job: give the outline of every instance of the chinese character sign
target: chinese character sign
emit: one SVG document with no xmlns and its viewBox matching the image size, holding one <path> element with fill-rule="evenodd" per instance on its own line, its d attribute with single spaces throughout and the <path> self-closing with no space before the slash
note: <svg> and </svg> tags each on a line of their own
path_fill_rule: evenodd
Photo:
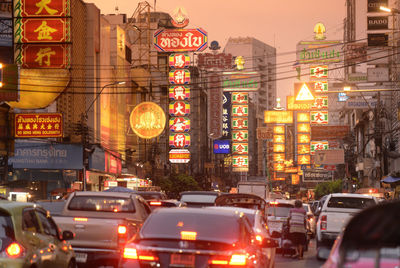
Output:
<svg viewBox="0 0 400 268">
<path fill-rule="evenodd" d="M 169 98 L 172 100 L 188 100 L 190 97 L 190 90 L 189 86 L 179 85 L 175 86 L 170 86 L 169 89 Z"/>
<path fill-rule="evenodd" d="M 190 57 L 186 54 L 178 54 L 174 53 L 169 56 L 169 66 L 173 68 L 188 68 L 190 65 Z"/>
<path fill-rule="evenodd" d="M 36 1 L 28 0 L 15 0 L 14 3 L 14 17 L 63 17 L 70 16 L 70 0 L 34 0 Z"/>
<path fill-rule="evenodd" d="M 178 69 L 169 72 L 169 80 L 170 84 L 186 84 L 190 83 L 190 71 L 186 69 Z"/>
<path fill-rule="evenodd" d="M 170 134 L 169 139 L 169 143 L 170 147 L 175 148 L 188 148 L 190 145 L 190 135 L 186 133 L 179 133 L 175 134 Z"/>
<path fill-rule="evenodd" d="M 172 116 L 178 117 L 182 116 L 186 116 L 190 114 L 190 104 L 186 101 L 174 101 L 169 104 L 169 114 Z"/>
<path fill-rule="evenodd" d="M 311 115 L 311 123 L 314 124 L 328 124 L 328 111 L 314 111 L 310 113 Z"/>
<path fill-rule="evenodd" d="M 63 126 L 62 118 L 62 114 L 55 113 L 51 113 L 35 114 L 15 114 L 15 138 L 40 138 L 59 137 L 63 136 L 62 126 Z"/>
<path fill-rule="evenodd" d="M 172 132 L 188 132 L 190 129 L 190 119 L 187 117 L 171 117 L 169 121 L 169 125 L 171 133 Z"/>
</svg>

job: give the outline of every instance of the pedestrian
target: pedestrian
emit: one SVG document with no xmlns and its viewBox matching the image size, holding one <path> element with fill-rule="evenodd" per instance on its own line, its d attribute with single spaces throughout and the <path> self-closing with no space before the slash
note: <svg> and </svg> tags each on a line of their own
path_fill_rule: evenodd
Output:
<svg viewBox="0 0 400 268">
<path fill-rule="evenodd" d="M 296 255 L 293 257 L 296 258 L 303 259 L 303 248 L 306 244 L 307 239 L 306 234 L 307 236 L 307 219 L 306 212 L 303 207 L 302 201 L 296 199 L 294 208 L 290 209 L 289 214 L 288 222 L 289 228 L 289 238 L 292 242 L 296 249 Z"/>
</svg>

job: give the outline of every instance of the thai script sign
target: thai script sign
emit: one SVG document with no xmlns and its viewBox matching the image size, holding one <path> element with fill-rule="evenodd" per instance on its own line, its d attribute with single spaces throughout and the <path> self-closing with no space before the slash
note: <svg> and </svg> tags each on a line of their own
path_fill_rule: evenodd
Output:
<svg viewBox="0 0 400 268">
<path fill-rule="evenodd" d="M 190 97 L 190 87 L 182 85 L 178 85 L 176 86 L 170 86 L 169 89 L 169 98 L 173 100 L 188 100 Z"/>
<path fill-rule="evenodd" d="M 335 63 L 343 61 L 343 56 L 342 45 L 340 41 L 301 41 L 297 46 L 297 61 L 300 63 Z"/>
<path fill-rule="evenodd" d="M 359 98 L 355 99 L 348 99 L 346 102 L 345 107 L 348 109 L 366 109 L 375 108 L 377 104 L 377 100 L 375 99 L 366 99 L 366 100 Z"/>
<path fill-rule="evenodd" d="M 15 114 L 15 138 L 39 138 L 62 137 L 63 135 L 63 125 L 62 114 L 56 113 L 45 113 L 37 114 L 31 113 L 33 114 Z"/>
<path fill-rule="evenodd" d="M 262 140 L 272 139 L 273 133 L 273 129 L 270 127 L 257 127 L 257 139 Z"/>
<path fill-rule="evenodd" d="M 154 33 L 154 44 L 156 49 L 161 52 L 172 52 L 195 51 L 202 51 L 207 48 L 207 34 L 204 30 L 200 28 L 194 29 L 163 29 L 159 30 Z"/>
<path fill-rule="evenodd" d="M 189 55 L 185 54 L 178 54 L 174 53 L 169 56 L 169 66 L 172 68 L 188 68 L 190 64 L 190 59 Z"/>
<path fill-rule="evenodd" d="M 202 69 L 208 69 L 212 68 L 223 69 L 231 69 L 233 65 L 233 58 L 231 54 L 220 53 L 218 54 L 207 53 L 203 53 L 198 55 L 198 61 L 197 66 Z"/>
<path fill-rule="evenodd" d="M 333 179 L 332 172 L 330 171 L 320 170 L 312 169 L 314 170 L 306 169 L 303 174 L 303 181 L 306 182 L 319 182 L 330 181 Z"/>
<path fill-rule="evenodd" d="M 223 100 L 223 92 L 221 87 L 220 78 L 221 77 L 217 74 L 212 73 L 210 76 L 208 83 L 208 87 L 209 87 L 207 96 L 208 102 L 208 136 L 213 139 L 219 138 L 223 136 L 223 108 L 222 104 Z"/>
<path fill-rule="evenodd" d="M 259 73 L 257 72 L 223 72 L 223 83 L 222 81 L 224 91 L 257 91 L 260 87 L 261 77 Z"/>
</svg>

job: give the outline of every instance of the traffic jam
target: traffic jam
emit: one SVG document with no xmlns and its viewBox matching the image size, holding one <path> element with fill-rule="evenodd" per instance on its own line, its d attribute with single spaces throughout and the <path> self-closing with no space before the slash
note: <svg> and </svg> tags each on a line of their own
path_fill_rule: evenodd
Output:
<svg viewBox="0 0 400 268">
<path fill-rule="evenodd" d="M 223 193 L 216 191 L 187 191 L 181 193 L 179 199 L 169 199 L 165 193 L 157 191 L 135 191 L 120 187 L 113 187 L 101 192 L 86 191 L 72 193 L 60 200 L 27 203 L 4 200 L 0 200 L 0 239 L 1 243 L 0 262 L 3 267 L 152 267 L 275 267 L 277 255 L 301 261 L 305 252 L 309 251 L 310 240 L 316 239 L 316 258 L 325 261 L 324 267 L 339 267 L 348 261 L 355 265 L 370 264 L 375 261 L 374 250 L 367 247 L 375 247 L 377 243 L 387 250 L 381 254 L 382 263 L 394 264 L 396 260 L 391 259 L 390 247 L 400 237 L 395 229 L 369 215 L 370 211 L 391 211 L 398 203 L 383 203 L 373 196 L 343 193 L 330 194 L 313 203 L 303 203 L 299 200 L 290 200 L 282 198 L 266 199 L 252 193 Z M 385 228 L 393 235 L 376 236 L 376 232 Z M 357 231 L 357 224 L 364 229 Z M 364 234 L 365 227 L 371 232 Z M 342 248 L 353 254 L 349 256 Z M 398 216 L 398 209 L 393 218 Z M 359 248 L 364 243 L 366 248 Z"/>
</svg>

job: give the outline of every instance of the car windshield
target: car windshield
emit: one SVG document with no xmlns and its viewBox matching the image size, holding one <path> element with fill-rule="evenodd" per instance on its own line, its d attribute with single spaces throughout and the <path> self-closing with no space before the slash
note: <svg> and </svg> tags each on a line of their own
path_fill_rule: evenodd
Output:
<svg viewBox="0 0 400 268">
<path fill-rule="evenodd" d="M 168 213 L 155 213 L 150 216 L 141 229 L 141 238 L 181 239 L 182 231 L 195 232 L 196 236 L 195 240 L 220 242 L 225 243 L 236 243 L 239 239 L 239 223 L 238 218 L 231 215 L 227 215 L 214 213 L 210 217 L 210 213 L 178 213 L 174 212 Z"/>
<path fill-rule="evenodd" d="M 139 193 L 141 192 L 137 193 L 142 196 L 145 200 L 158 200 L 163 199 L 161 193 Z"/>
<path fill-rule="evenodd" d="M 68 208 L 72 210 L 107 212 L 135 212 L 135 206 L 130 198 L 120 198 L 101 196 L 75 196 L 71 201 Z"/>
<path fill-rule="evenodd" d="M 184 202 L 188 202 L 205 203 L 214 203 L 217 197 L 216 195 L 198 194 L 183 194 L 180 200 Z"/>
<path fill-rule="evenodd" d="M 270 207 L 269 207 L 268 211 L 268 215 L 270 216 L 281 217 L 288 217 L 290 209 L 294 207 L 293 205 L 289 204 L 281 204 L 274 205 Z"/>
<path fill-rule="evenodd" d="M 349 197 L 331 197 L 327 205 L 328 208 L 337 208 L 358 209 L 362 209 L 370 206 L 375 204 L 374 200 L 370 198 Z"/>
</svg>

